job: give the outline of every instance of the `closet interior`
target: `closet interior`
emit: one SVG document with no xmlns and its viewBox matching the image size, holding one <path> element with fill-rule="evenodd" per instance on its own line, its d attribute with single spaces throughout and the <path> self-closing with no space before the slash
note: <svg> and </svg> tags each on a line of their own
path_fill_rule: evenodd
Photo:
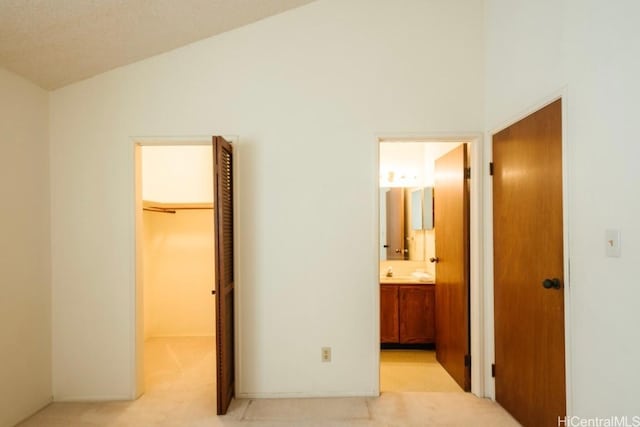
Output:
<svg viewBox="0 0 640 427">
<path fill-rule="evenodd" d="M 213 186 L 213 170 L 212 147 L 208 145 L 159 146 L 151 145 L 141 147 L 142 207 L 142 258 L 144 322 L 144 387 L 146 393 L 168 389 L 184 390 L 193 387 L 215 387 L 215 296 L 210 292 L 214 289 L 215 269 Z"/>
</svg>

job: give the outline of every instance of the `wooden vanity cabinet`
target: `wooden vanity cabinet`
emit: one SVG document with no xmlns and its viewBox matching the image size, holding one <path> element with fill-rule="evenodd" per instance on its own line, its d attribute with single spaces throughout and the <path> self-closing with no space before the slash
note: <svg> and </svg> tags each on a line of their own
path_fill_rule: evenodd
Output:
<svg viewBox="0 0 640 427">
<path fill-rule="evenodd" d="M 435 342 L 435 289 L 433 284 L 380 284 L 380 306 L 381 344 L 431 344 Z"/>
<path fill-rule="evenodd" d="M 382 284 L 380 287 L 380 306 L 381 310 L 380 319 L 380 338 L 382 343 L 399 343 L 399 314 L 398 310 L 399 306 L 398 289 L 398 285 L 392 285 Z"/>
</svg>

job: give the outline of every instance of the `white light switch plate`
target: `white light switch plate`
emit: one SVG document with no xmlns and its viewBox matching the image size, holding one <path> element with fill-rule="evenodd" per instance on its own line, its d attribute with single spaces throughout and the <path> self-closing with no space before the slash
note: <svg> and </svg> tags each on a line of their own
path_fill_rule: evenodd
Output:
<svg viewBox="0 0 640 427">
<path fill-rule="evenodd" d="M 606 256 L 609 257 L 620 257 L 621 253 L 620 230 L 612 229 L 607 229 L 605 232 Z"/>
</svg>

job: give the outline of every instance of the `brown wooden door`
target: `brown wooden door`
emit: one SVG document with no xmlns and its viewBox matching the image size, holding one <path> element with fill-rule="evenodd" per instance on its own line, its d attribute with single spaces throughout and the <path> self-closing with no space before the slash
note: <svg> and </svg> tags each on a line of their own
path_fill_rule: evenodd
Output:
<svg viewBox="0 0 640 427">
<path fill-rule="evenodd" d="M 470 391 L 469 334 L 469 195 L 465 170 L 467 166 L 467 151 L 465 143 L 436 160 L 435 169 L 434 204 L 434 224 L 437 262 L 436 267 L 436 356 L 438 361 L 464 390 Z"/>
<path fill-rule="evenodd" d="M 234 295 L 233 198 L 232 148 L 230 143 L 220 136 L 213 136 L 214 170 L 215 245 L 216 257 L 215 266 L 216 320 L 217 383 L 217 413 L 221 415 L 226 413 L 235 389 L 234 348 Z"/>
<path fill-rule="evenodd" d="M 380 287 L 380 337 L 381 343 L 398 343 L 399 339 L 398 308 L 398 289 L 397 285 L 386 285 L 382 284 Z"/>
<path fill-rule="evenodd" d="M 563 253 L 562 176 L 561 102 L 558 100 L 493 136 L 493 157 L 494 165 L 493 188 L 495 349 L 496 400 L 525 426 L 557 425 L 558 418 L 566 415 L 564 336 Z M 544 279 L 559 279 L 560 289 L 542 287 Z"/>
<path fill-rule="evenodd" d="M 398 287 L 399 311 L 399 342 L 405 344 L 421 344 L 434 342 L 435 335 L 434 320 L 434 308 L 435 298 L 433 286 L 429 285 L 409 285 Z"/>
</svg>

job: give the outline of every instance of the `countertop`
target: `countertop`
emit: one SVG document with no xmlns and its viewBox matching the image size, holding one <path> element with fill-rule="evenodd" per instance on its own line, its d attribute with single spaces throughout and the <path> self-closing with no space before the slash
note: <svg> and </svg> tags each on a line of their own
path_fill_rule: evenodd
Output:
<svg viewBox="0 0 640 427">
<path fill-rule="evenodd" d="M 414 276 L 408 275 L 410 276 L 395 276 L 389 277 L 385 276 L 381 276 L 379 280 L 380 284 L 419 284 L 423 285 L 436 284 L 432 277 L 424 278 L 418 278 Z"/>
</svg>

